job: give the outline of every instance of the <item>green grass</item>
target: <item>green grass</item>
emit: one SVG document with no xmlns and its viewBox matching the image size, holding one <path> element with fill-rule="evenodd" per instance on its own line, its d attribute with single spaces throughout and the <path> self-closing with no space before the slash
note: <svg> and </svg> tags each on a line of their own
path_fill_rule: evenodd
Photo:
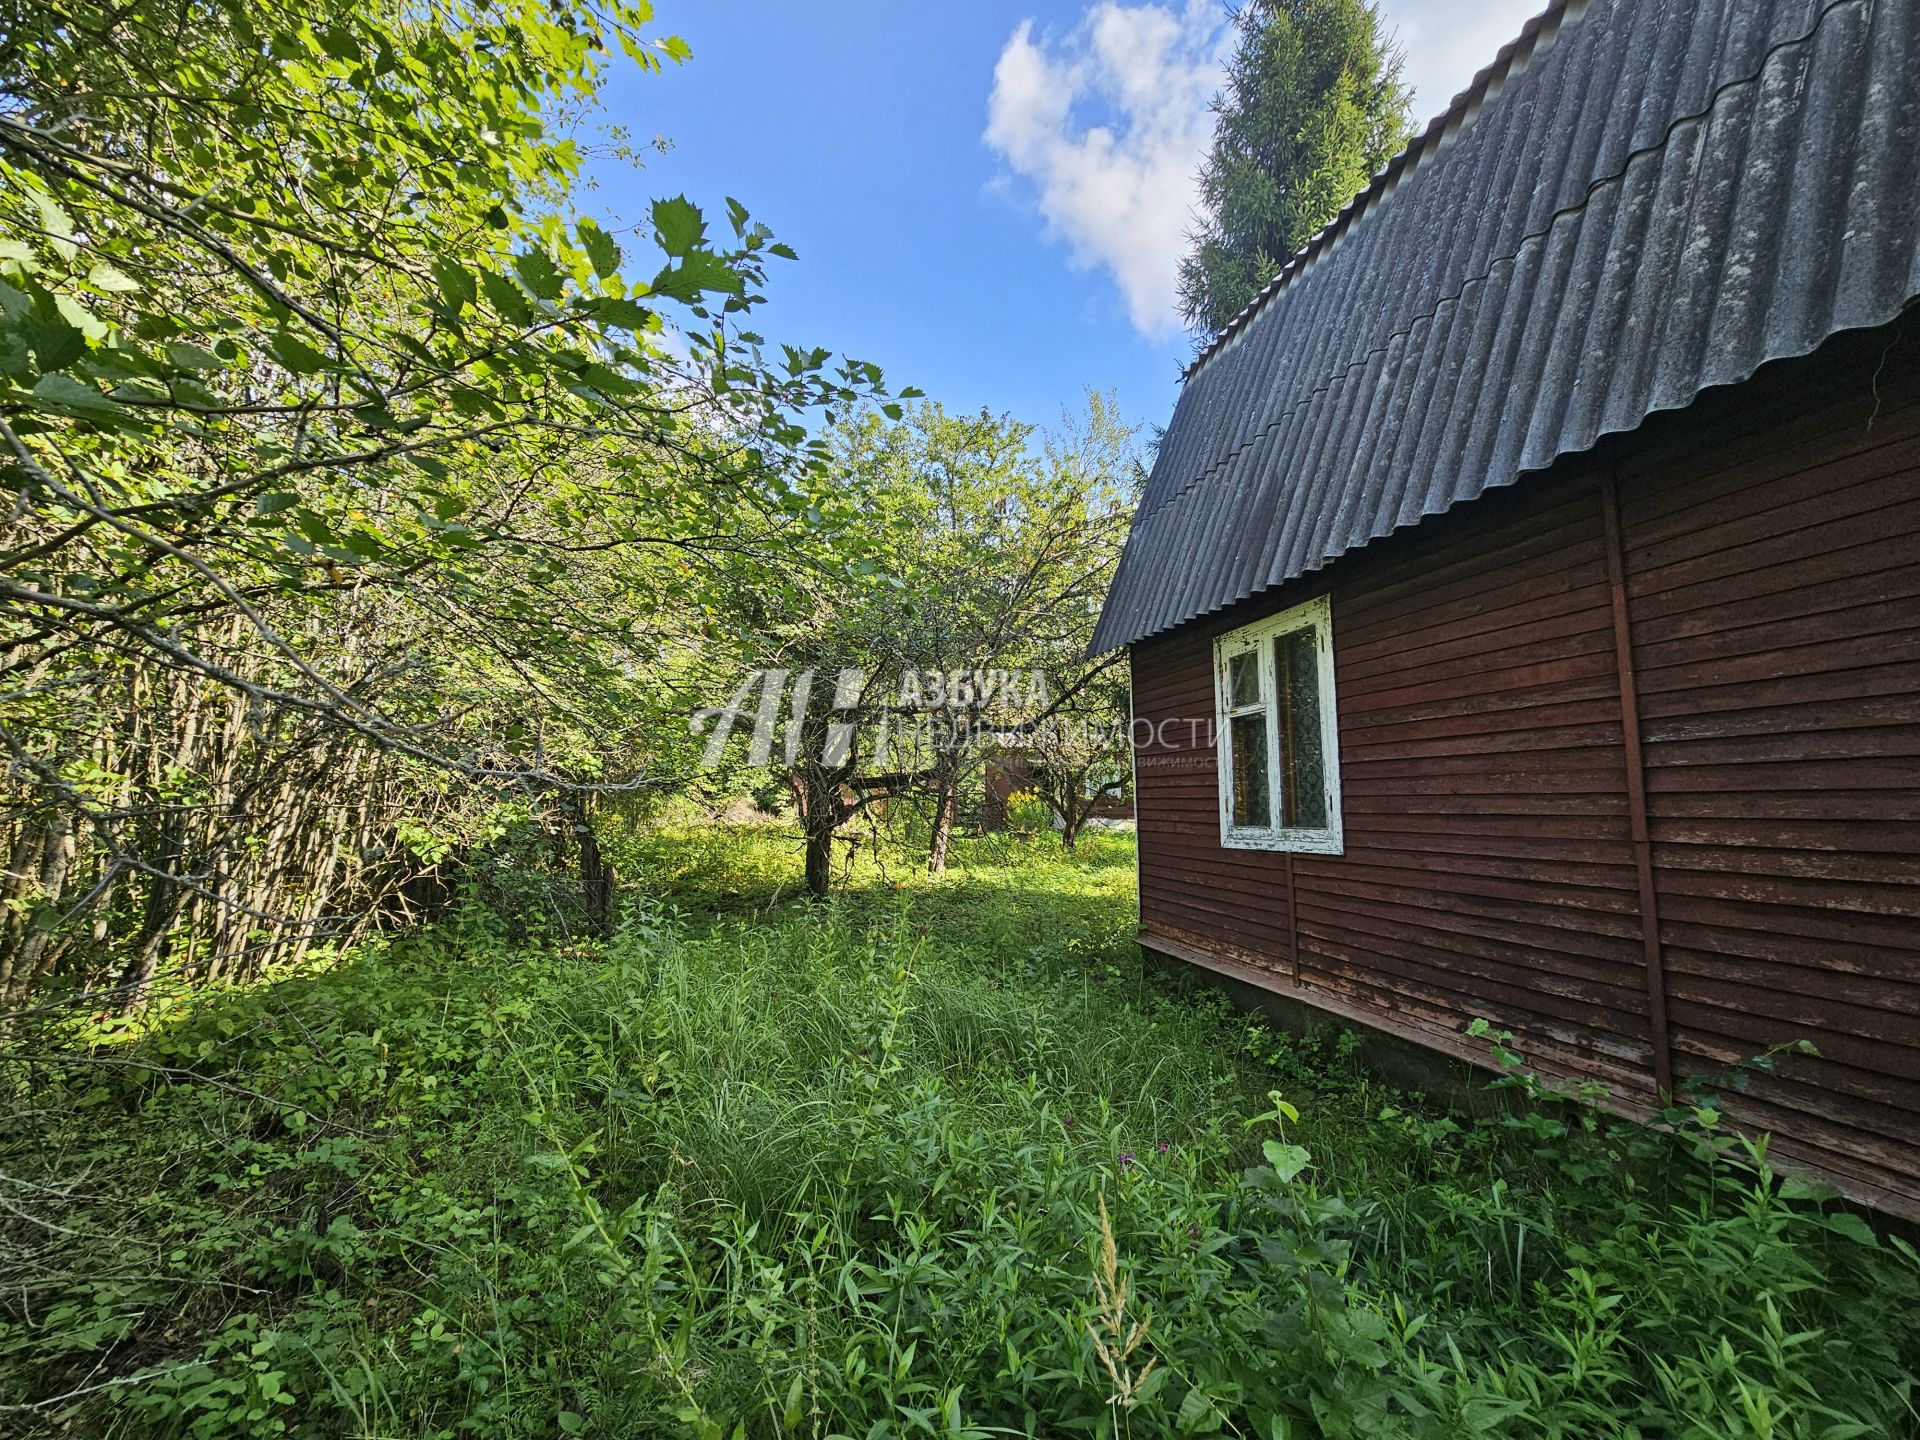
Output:
<svg viewBox="0 0 1920 1440">
<path fill-rule="evenodd" d="M 1471 1121 L 1369 1081 L 1334 1035 L 1310 1044 L 1274 1034 L 1205 996 L 1144 977 L 1131 944 L 1133 860 L 1128 838 L 1091 836 L 1072 857 L 1047 840 L 965 842 L 954 874 L 932 883 L 903 855 L 865 856 L 829 908 L 792 898 L 793 846 L 777 832 L 690 830 L 622 841 L 623 867 L 649 883 L 607 945 L 532 938 L 485 912 L 275 985 L 204 996 L 136 1041 L 82 1050 L 74 1033 L 15 1037 L 20 1113 L 0 1141 L 0 1434 L 123 1436 L 1226 1434 L 1255 1436 L 1876 1437 L 1916 1434 L 1912 1375 L 1920 1358 L 1920 1263 L 1699 1116 L 1670 1138 L 1554 1107 Z"/>
</svg>

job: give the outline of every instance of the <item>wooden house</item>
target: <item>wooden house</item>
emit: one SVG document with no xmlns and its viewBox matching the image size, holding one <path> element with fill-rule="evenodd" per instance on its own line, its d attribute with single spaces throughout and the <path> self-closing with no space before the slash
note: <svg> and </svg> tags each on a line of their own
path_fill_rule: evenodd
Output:
<svg viewBox="0 0 1920 1440">
<path fill-rule="evenodd" d="M 1740 1122 L 1774 1132 L 1774 1157 L 1892 1211 L 1920 1217 L 1920 313 L 1920 3 L 1892 0 L 1568 0 L 1537 18 L 1193 363 L 1161 446 L 1093 647 L 1131 649 L 1143 945 L 1462 1059 L 1487 1058 L 1464 1030 L 1478 1016 L 1509 1030 L 1538 1069 L 1604 1085 L 1618 1108 L 1644 1111 L 1678 1081 L 1805 1039 L 1818 1055 L 1787 1054 L 1731 1102 Z"/>
</svg>

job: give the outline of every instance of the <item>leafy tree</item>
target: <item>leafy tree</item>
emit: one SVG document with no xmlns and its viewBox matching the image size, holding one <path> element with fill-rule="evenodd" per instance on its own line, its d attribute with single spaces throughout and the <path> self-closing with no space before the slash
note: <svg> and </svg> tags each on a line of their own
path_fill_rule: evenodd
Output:
<svg viewBox="0 0 1920 1440">
<path fill-rule="evenodd" d="M 1180 274 L 1181 308 L 1188 325 L 1203 338 L 1218 333 L 1404 144 L 1408 135 L 1408 90 L 1400 81 L 1403 56 L 1383 30 L 1378 8 L 1368 0 L 1249 0 L 1234 16 L 1237 37 L 1224 91 L 1214 100 L 1218 121 L 1212 149 L 1199 177 L 1202 216 Z"/>
<path fill-rule="evenodd" d="M 63 965 L 89 984 L 106 953 L 128 956 L 120 981 L 137 996 L 160 967 L 246 972 L 377 919 L 461 850 L 524 820 L 580 835 L 582 799 L 658 783 L 656 660 L 702 632 L 740 555 L 778 561 L 815 548 L 839 521 L 824 449 L 803 423 L 809 412 L 876 392 L 878 370 L 806 349 L 769 353 L 745 324 L 783 247 L 735 201 L 717 233 L 685 198 L 660 199 L 634 236 L 565 211 L 582 156 L 572 134 L 618 53 L 649 71 L 687 54 L 678 39 L 650 37 L 644 0 L 438 0 L 400 7 L 331 0 L 53 0 L 8 6 L 0 37 L 0 474 L 10 512 L 0 543 L 0 740 L 6 756 L 0 839 L 10 858 L 0 936 L 0 1002 Z M 596 856 L 580 852 L 586 890 L 606 895 Z"/>
<path fill-rule="evenodd" d="M 1132 785 L 1127 675 L 1121 669 L 1107 672 L 1079 692 L 1072 701 L 1022 737 L 1020 744 L 1032 789 L 1059 818 L 1062 844 L 1070 850 L 1102 802 L 1126 798 Z"/>
<path fill-rule="evenodd" d="M 1032 427 L 1002 418 L 950 416 L 935 404 L 918 407 L 905 423 L 857 437 L 854 464 L 890 467 L 889 485 L 910 499 L 899 557 L 907 577 L 890 631 L 906 651 L 905 663 L 937 678 L 938 704 L 906 715 L 931 811 L 927 868 L 943 872 L 963 786 L 979 767 L 994 735 L 1017 741 L 1075 699 L 1117 656 L 1090 668 L 1082 657 L 1125 536 L 1137 470 L 1132 428 L 1119 421 L 1111 401 L 1094 392 L 1084 421 L 1072 422 L 1033 450 Z M 1040 674 L 1053 691 L 1035 700 L 1032 686 L 995 684 L 994 676 Z"/>
<path fill-rule="evenodd" d="M 952 414 L 930 401 L 894 417 L 868 409 L 844 421 L 830 436 L 845 496 L 859 500 L 859 526 L 839 539 L 843 564 L 793 574 L 788 588 L 770 598 L 747 571 L 738 612 L 736 665 L 757 677 L 813 677 L 803 695 L 796 687 L 765 702 L 780 729 L 766 740 L 762 764 L 783 761 L 806 846 L 806 876 L 813 894 L 827 893 L 834 841 L 850 821 L 880 801 L 922 796 L 930 806 L 929 870 L 943 870 L 962 788 L 992 743 L 1014 743 L 1116 662 L 1115 656 L 1089 664 L 1083 654 L 1127 529 L 1138 473 L 1132 429 L 1119 420 L 1109 399 L 1093 395 L 1085 418 L 1036 444 L 1034 428 L 1005 416 Z M 735 720 L 748 731 L 768 690 L 764 678 L 736 693 Z M 1048 698 L 1035 710 L 1030 686 L 1001 684 L 1001 672 L 1043 670 Z M 739 682 L 713 676 L 713 693 L 725 693 Z"/>
</svg>

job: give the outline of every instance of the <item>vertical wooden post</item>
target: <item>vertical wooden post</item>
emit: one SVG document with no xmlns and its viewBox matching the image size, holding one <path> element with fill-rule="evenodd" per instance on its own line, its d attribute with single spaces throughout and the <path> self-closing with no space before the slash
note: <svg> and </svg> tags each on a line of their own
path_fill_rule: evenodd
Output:
<svg viewBox="0 0 1920 1440">
<path fill-rule="evenodd" d="M 1636 866 L 1653 1071 L 1657 1088 L 1663 1097 L 1673 1094 L 1672 1058 L 1657 897 L 1652 869 L 1637 689 L 1625 576 L 1625 562 L 1616 472 L 1609 462 L 1598 494 L 1603 517 L 1617 668 L 1631 842 Z"/>
<path fill-rule="evenodd" d="M 1299 952 L 1299 929 L 1297 916 L 1294 868 L 1295 857 L 1291 851 L 1283 852 L 1285 884 L 1289 919 L 1289 954 L 1292 981 L 1297 987 L 1301 981 L 1301 968 Z"/>
</svg>

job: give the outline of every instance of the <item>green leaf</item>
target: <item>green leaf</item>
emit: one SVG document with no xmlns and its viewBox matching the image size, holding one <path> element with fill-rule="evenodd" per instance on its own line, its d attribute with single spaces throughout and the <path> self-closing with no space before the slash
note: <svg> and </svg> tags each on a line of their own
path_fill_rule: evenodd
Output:
<svg viewBox="0 0 1920 1440">
<path fill-rule="evenodd" d="M 105 259 L 95 261 L 88 275 L 88 283 L 96 289 L 111 293 L 131 293 L 140 290 L 140 284 L 120 271 Z"/>
<path fill-rule="evenodd" d="M 709 251 L 695 251 L 685 256 L 679 264 L 662 270 L 654 279 L 651 287 L 654 292 L 688 303 L 694 302 L 704 292 L 739 294 L 744 291 L 744 279 L 720 257 Z"/>
<path fill-rule="evenodd" d="M 1176 1417 L 1176 1427 L 1182 1434 L 1209 1433 L 1219 1430 L 1224 1418 L 1219 1409 L 1202 1389 L 1195 1387 L 1188 1392 L 1181 1405 Z"/>
<path fill-rule="evenodd" d="M 43 375 L 35 385 L 31 393 L 34 408 L 70 417 L 110 424 L 138 423 L 134 418 L 92 386 L 64 374 L 52 373 Z"/>
<path fill-rule="evenodd" d="M 1841 1211 L 1825 1217 L 1825 1226 L 1832 1232 L 1866 1246 L 1877 1247 L 1879 1243 L 1877 1235 L 1861 1217 L 1849 1211 Z"/>
<path fill-rule="evenodd" d="M 296 375 L 309 375 L 331 367 L 334 363 L 327 355 L 311 346 L 290 332 L 280 330 L 268 343 L 269 352 L 285 368 Z"/>
<path fill-rule="evenodd" d="M 434 279 L 447 309 L 457 315 L 465 306 L 476 303 L 478 292 L 477 282 L 472 272 L 450 260 L 440 259 L 432 267 Z"/>
<path fill-rule="evenodd" d="M 1788 1200 L 1823 1201 L 1831 1199 L 1838 1193 L 1829 1185 L 1798 1176 L 1787 1176 L 1782 1179 L 1779 1192 L 1782 1199 Z"/>
<path fill-rule="evenodd" d="M 177 342 L 167 345 L 167 353 L 170 363 L 178 369 L 193 372 L 201 372 L 224 368 L 224 363 L 219 357 L 196 345 L 186 342 Z"/>
<path fill-rule="evenodd" d="M 29 184 L 24 189 L 39 211 L 41 228 L 61 258 L 70 260 L 78 254 L 73 223 L 67 212 L 53 197 Z"/>
<path fill-rule="evenodd" d="M 61 294 L 54 296 L 54 304 L 67 323 L 79 329 L 88 339 L 105 342 L 109 333 L 108 325 L 72 295 Z"/>
<path fill-rule="evenodd" d="M 343 27 L 329 27 L 319 33 L 318 38 L 322 50 L 331 58 L 341 61 L 359 62 L 363 57 L 359 44 L 351 32 Z"/>
<path fill-rule="evenodd" d="M 618 273 L 622 257 L 620 248 L 609 233 L 590 218 L 580 220 L 576 228 L 579 240 L 586 252 L 597 277 L 604 280 Z"/>
<path fill-rule="evenodd" d="M 44 372 L 63 370 L 85 353 L 86 346 L 84 333 L 68 322 L 49 301 L 44 292 L 33 308 L 24 318 L 20 326 L 22 338 L 31 350 L 40 369 Z"/>
<path fill-rule="evenodd" d="M 1289 1182 L 1298 1176 L 1310 1163 L 1311 1153 L 1306 1147 L 1270 1140 L 1263 1143 L 1263 1154 L 1282 1182 Z"/>
<path fill-rule="evenodd" d="M 295 512 L 291 517 L 301 534 L 308 540 L 317 545 L 330 544 L 334 538 L 333 531 L 324 517 L 310 510 L 302 509 Z"/>
<path fill-rule="evenodd" d="M 689 254 L 704 242 L 705 224 L 701 210 L 683 196 L 656 200 L 650 209 L 658 244 L 670 256 L 681 257 Z"/>
<path fill-rule="evenodd" d="M 299 496 L 289 493 L 277 492 L 262 494 L 255 499 L 255 509 L 259 514 L 270 515 L 291 507 L 299 501 Z"/>
<path fill-rule="evenodd" d="M 564 289 L 564 280 L 551 257 L 544 250 L 534 250 L 515 255 L 513 262 L 514 270 L 528 290 L 541 300 L 554 301 L 559 299 Z"/>
<path fill-rule="evenodd" d="M 532 307 L 525 293 L 509 279 L 491 271 L 484 271 L 479 278 L 491 308 L 511 324 L 520 327 L 529 326 L 533 317 Z"/>
<path fill-rule="evenodd" d="M 604 325 L 636 333 L 651 329 L 655 313 L 631 300 L 620 298 L 603 298 L 594 303 L 591 314 Z"/>
</svg>

